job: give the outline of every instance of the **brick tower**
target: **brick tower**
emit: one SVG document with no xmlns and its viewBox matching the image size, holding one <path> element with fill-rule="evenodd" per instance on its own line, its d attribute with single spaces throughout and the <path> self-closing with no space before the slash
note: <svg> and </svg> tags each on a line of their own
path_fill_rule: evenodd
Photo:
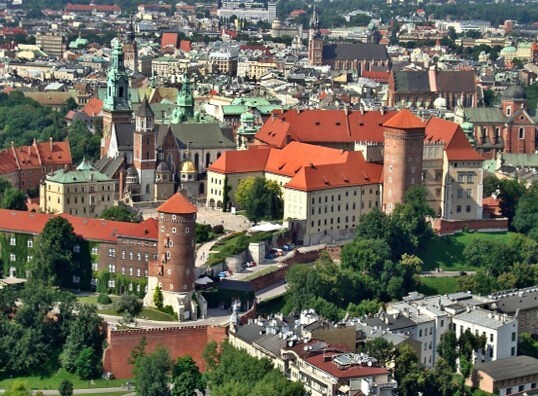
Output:
<svg viewBox="0 0 538 396">
<path fill-rule="evenodd" d="M 124 40 L 123 45 L 124 55 L 124 59 L 125 67 L 130 70 L 134 72 L 138 72 L 138 52 L 136 40 L 136 35 L 134 29 L 133 23 L 133 19 L 131 17 L 128 27 Z"/>
<path fill-rule="evenodd" d="M 402 203 L 405 192 L 411 187 L 415 185 L 421 184 L 423 153 L 423 149 L 425 134 L 425 126 L 421 119 L 415 116 L 408 110 L 403 110 L 384 123 L 384 164 L 383 173 L 384 177 L 383 192 L 383 210 L 387 213 L 391 213 L 397 203 Z"/>
<path fill-rule="evenodd" d="M 139 178 L 139 182 L 141 186 L 141 201 L 150 201 L 154 199 L 154 179 L 156 164 L 156 132 L 154 126 L 154 114 L 148 103 L 147 99 L 145 95 L 143 100 L 135 114 L 136 123 L 133 141 L 133 164 L 138 173 Z"/>
<path fill-rule="evenodd" d="M 312 16 L 309 33 L 308 48 L 308 60 L 310 65 L 315 66 L 323 66 L 323 45 L 324 43 L 319 30 L 319 22 L 316 11 L 315 6 L 314 7 L 313 16 Z"/>
<path fill-rule="evenodd" d="M 181 193 L 177 193 L 157 208 L 159 225 L 158 252 L 157 260 L 149 263 L 148 291 L 144 299 L 144 306 L 154 306 L 153 297 L 156 286 L 162 290 L 164 305 L 172 306 L 180 321 L 196 319 L 199 305 L 201 313 L 205 316 L 206 305 L 201 294 L 193 298 L 195 287 L 195 223 L 197 209 Z"/>
</svg>

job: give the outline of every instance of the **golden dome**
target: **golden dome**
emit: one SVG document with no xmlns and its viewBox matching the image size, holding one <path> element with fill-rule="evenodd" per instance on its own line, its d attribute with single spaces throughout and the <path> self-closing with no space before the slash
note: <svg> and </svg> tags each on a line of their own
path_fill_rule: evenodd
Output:
<svg viewBox="0 0 538 396">
<path fill-rule="evenodd" d="M 181 163 L 180 169 L 180 173 L 197 173 L 197 170 L 195 165 L 191 160 L 187 159 Z"/>
</svg>

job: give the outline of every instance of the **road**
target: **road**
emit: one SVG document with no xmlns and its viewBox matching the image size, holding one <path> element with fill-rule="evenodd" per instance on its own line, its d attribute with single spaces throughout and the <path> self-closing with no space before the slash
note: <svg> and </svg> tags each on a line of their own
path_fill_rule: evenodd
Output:
<svg viewBox="0 0 538 396">
<path fill-rule="evenodd" d="M 287 283 L 283 281 L 279 283 L 265 289 L 261 290 L 257 292 L 256 293 L 257 302 L 259 303 L 263 301 L 268 300 L 286 293 L 287 289 Z"/>
</svg>

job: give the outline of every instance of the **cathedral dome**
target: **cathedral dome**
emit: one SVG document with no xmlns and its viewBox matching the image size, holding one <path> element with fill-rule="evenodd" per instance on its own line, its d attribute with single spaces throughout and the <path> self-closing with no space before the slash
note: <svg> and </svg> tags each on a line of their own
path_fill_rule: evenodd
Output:
<svg viewBox="0 0 538 396">
<path fill-rule="evenodd" d="M 169 168 L 167 163 L 165 161 L 161 161 L 163 162 L 160 162 L 156 170 L 156 172 L 160 172 L 162 173 L 169 172 Z"/>
<path fill-rule="evenodd" d="M 526 94 L 524 88 L 518 85 L 512 85 L 505 90 L 502 96 L 503 101 L 504 100 L 525 100 L 526 98 Z"/>
<path fill-rule="evenodd" d="M 187 159 L 181 163 L 180 169 L 180 173 L 197 173 L 197 169 L 195 165 L 191 160 Z"/>
</svg>

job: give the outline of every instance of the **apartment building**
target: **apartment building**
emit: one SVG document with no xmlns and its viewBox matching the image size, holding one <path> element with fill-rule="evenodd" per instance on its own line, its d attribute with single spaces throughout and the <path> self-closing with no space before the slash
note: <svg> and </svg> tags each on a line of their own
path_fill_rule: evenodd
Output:
<svg viewBox="0 0 538 396">
<path fill-rule="evenodd" d="M 66 34 L 59 32 L 52 32 L 36 32 L 36 43 L 37 47 L 50 56 L 55 57 L 61 58 L 66 50 L 67 48 L 67 43 Z"/>
<path fill-rule="evenodd" d="M 518 336 L 522 333 L 535 334 L 538 329 L 538 287 L 531 287 L 521 289 L 507 290 L 494 293 L 488 296 L 492 300 L 484 308 L 504 314 L 517 317 L 518 321 Z"/>
</svg>

